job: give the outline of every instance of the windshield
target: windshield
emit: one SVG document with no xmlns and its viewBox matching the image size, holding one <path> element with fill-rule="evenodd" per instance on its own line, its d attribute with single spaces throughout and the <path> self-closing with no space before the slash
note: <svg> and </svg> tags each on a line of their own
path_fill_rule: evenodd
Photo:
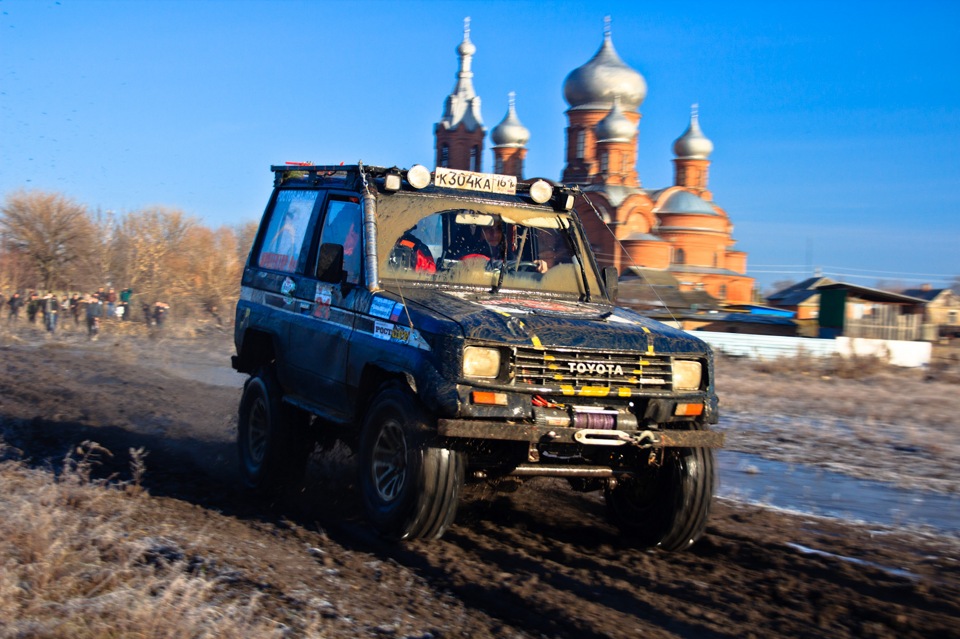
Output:
<svg viewBox="0 0 960 639">
<path fill-rule="evenodd" d="M 496 290 L 525 290 L 582 296 L 600 293 L 600 287 L 593 265 L 586 253 L 585 243 L 569 213 L 494 203 L 398 193 L 378 200 L 378 230 L 379 272 L 383 285 L 394 281 L 426 283 L 444 286 L 473 286 Z"/>
</svg>

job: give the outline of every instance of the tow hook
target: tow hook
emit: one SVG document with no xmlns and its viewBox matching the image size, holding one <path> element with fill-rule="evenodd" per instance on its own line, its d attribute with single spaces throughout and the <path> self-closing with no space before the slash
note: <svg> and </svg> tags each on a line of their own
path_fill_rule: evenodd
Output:
<svg viewBox="0 0 960 639">
<path fill-rule="evenodd" d="M 629 444 L 645 449 L 654 447 L 661 441 L 655 432 L 646 430 L 631 434 L 617 430 L 595 429 L 582 429 L 574 433 L 574 439 L 579 443 L 589 445 L 619 446 Z"/>
</svg>

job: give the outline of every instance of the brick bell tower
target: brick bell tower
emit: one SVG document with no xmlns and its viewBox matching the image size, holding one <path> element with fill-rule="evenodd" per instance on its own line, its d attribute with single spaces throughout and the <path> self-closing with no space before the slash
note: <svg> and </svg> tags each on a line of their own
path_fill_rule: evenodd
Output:
<svg viewBox="0 0 960 639">
<path fill-rule="evenodd" d="M 473 73 L 471 69 L 472 57 L 476 50 L 475 46 L 470 40 L 470 17 L 464 20 L 464 37 L 457 50 L 460 61 L 456 84 L 452 93 L 447 97 L 442 118 L 435 126 L 436 150 L 436 166 L 481 172 L 484 141 L 486 130 L 483 124 L 480 107 L 482 102 L 476 94 L 472 83 Z"/>
</svg>

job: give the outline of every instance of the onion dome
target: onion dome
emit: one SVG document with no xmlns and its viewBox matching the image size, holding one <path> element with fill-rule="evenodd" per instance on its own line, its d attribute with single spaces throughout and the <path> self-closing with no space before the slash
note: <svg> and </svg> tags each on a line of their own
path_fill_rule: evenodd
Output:
<svg viewBox="0 0 960 639">
<path fill-rule="evenodd" d="M 694 104 L 692 107 L 690 124 L 684 133 L 674 142 L 673 149 L 677 158 L 686 159 L 708 159 L 714 148 L 712 141 L 707 138 L 701 131 L 698 120 L 698 105 Z"/>
<path fill-rule="evenodd" d="M 713 207 L 700 197 L 690 192 L 682 190 L 678 190 L 669 196 L 656 212 L 660 214 L 672 213 L 681 214 L 695 214 L 718 215 Z"/>
<path fill-rule="evenodd" d="M 607 141 L 626 142 L 632 142 L 637 131 L 637 125 L 629 120 L 625 115 L 621 107 L 620 97 L 619 94 L 614 97 L 614 103 L 608 114 L 596 125 L 596 137 L 599 142 Z"/>
<path fill-rule="evenodd" d="M 509 95 L 509 104 L 507 113 L 503 120 L 491 131 L 491 138 L 494 144 L 499 147 L 524 147 L 529 140 L 530 135 L 528 129 L 522 125 L 517 116 L 515 106 L 515 95 L 512 91 Z"/>
<path fill-rule="evenodd" d="M 619 57 L 613 46 L 609 24 L 609 18 L 606 18 L 604 40 L 599 50 L 587 63 L 571 72 L 564 81 L 564 97 L 572 109 L 609 109 L 616 95 L 620 96 L 624 109 L 632 111 L 637 110 L 647 95 L 646 81 L 641 74 L 630 67 Z"/>
<path fill-rule="evenodd" d="M 439 124 L 448 129 L 455 129 L 462 123 L 468 131 L 473 131 L 484 126 L 480 110 L 481 102 L 480 97 L 476 93 L 472 83 L 473 73 L 471 69 L 472 55 L 476 52 L 476 47 L 470 40 L 470 17 L 464 19 L 464 34 L 463 39 L 457 49 L 460 60 L 460 66 L 457 76 L 457 82 L 453 92 L 447 97 L 443 115 Z"/>
</svg>

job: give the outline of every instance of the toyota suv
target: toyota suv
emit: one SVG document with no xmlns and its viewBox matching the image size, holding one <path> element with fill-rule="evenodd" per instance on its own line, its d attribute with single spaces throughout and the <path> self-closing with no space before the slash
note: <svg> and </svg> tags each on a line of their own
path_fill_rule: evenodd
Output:
<svg viewBox="0 0 960 639">
<path fill-rule="evenodd" d="M 244 271 L 236 316 L 234 369 L 249 374 L 239 406 L 238 441 L 241 474 L 248 489 L 266 490 L 301 474 L 317 442 L 343 441 L 358 455 L 358 496 L 371 523 L 381 535 L 394 539 L 437 538 L 453 523 L 463 483 L 540 476 L 565 478 L 574 491 L 603 491 L 608 518 L 635 544 L 667 550 L 685 549 L 703 533 L 716 486 L 713 449 L 722 446 L 722 435 L 708 430 L 718 417 L 710 347 L 695 337 L 615 305 L 618 279 L 615 268 L 599 269 L 574 208 L 580 189 L 550 182 L 416 165 L 409 169 L 357 166 L 274 165 L 274 187 Z"/>
</svg>

